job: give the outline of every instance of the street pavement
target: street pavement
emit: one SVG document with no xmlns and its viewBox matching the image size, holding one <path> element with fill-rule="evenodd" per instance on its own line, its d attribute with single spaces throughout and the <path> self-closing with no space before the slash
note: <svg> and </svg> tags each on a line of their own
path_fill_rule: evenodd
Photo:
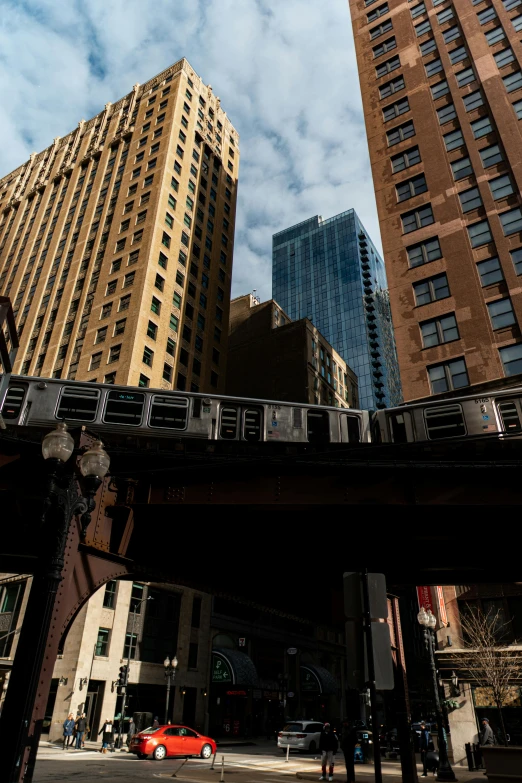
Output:
<svg viewBox="0 0 522 783">
<path fill-rule="evenodd" d="M 34 783 L 58 783 L 65 781 L 72 783 L 84 783 L 98 781 L 109 783 L 139 783 L 177 780 L 181 783 L 220 783 L 222 758 L 224 761 L 224 783 L 289 783 L 300 780 L 317 781 L 321 773 L 318 754 L 291 754 L 288 763 L 283 752 L 278 750 L 274 742 L 257 741 L 249 746 L 228 744 L 218 750 L 213 770 L 211 761 L 199 759 L 167 759 L 161 762 L 141 760 L 125 751 L 105 754 L 99 754 L 99 745 L 88 742 L 85 750 L 65 750 L 44 742 L 40 746 L 34 779 Z M 399 762 L 383 760 L 383 776 L 386 783 L 399 783 L 402 779 Z M 483 783 L 487 780 L 481 772 L 472 772 L 459 768 L 454 771 L 460 783 Z M 356 780 L 365 783 L 374 783 L 373 765 L 356 765 Z M 334 783 L 346 783 L 346 773 L 341 753 L 337 753 Z M 431 774 L 427 780 L 434 779 Z"/>
</svg>

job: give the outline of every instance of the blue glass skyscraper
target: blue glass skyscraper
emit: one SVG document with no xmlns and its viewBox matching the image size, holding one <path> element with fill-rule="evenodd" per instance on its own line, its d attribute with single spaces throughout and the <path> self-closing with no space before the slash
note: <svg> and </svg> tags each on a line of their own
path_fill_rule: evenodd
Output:
<svg viewBox="0 0 522 783">
<path fill-rule="evenodd" d="M 273 235 L 273 297 L 292 319 L 309 318 L 356 373 L 359 381 L 359 402 L 361 408 L 372 409 L 396 405 L 402 401 L 400 379 L 392 324 L 384 263 L 353 209 L 326 220 L 316 216 Z"/>
</svg>

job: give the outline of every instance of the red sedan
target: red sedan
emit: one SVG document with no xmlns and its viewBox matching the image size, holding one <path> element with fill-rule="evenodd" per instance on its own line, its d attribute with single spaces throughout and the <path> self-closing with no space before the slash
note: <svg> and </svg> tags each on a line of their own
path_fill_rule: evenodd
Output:
<svg viewBox="0 0 522 783">
<path fill-rule="evenodd" d="M 136 754 L 140 760 L 150 755 L 156 760 L 161 760 L 171 756 L 198 756 L 207 759 L 216 752 L 216 742 L 212 739 L 202 735 L 187 727 L 179 725 L 166 725 L 156 728 L 149 728 L 133 736 L 130 745 L 130 752 Z"/>
</svg>

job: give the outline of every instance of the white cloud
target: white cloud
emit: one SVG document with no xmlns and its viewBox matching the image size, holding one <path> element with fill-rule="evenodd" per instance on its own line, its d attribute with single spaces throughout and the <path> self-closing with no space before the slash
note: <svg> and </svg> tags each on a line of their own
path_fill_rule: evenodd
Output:
<svg viewBox="0 0 522 783">
<path fill-rule="evenodd" d="M 71 131 L 81 118 L 88 119 L 105 105 L 127 93 L 135 82 L 142 83 L 184 55 L 207 84 L 211 83 L 242 139 L 233 287 L 234 296 L 256 288 L 263 299 L 271 296 L 271 238 L 274 233 L 319 213 L 326 218 L 354 207 L 377 244 L 379 235 L 364 129 L 348 4 L 347 0 L 283 0 L 49 0 L 4 0 L 0 42 L 0 80 L 4 86 L 0 115 L 0 175 L 14 169 L 33 152 L 47 147 L 54 137 Z"/>
</svg>

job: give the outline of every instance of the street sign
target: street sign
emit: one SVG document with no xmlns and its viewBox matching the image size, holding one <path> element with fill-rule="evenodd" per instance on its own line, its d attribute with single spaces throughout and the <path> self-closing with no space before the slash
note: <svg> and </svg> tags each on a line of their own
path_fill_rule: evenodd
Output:
<svg viewBox="0 0 522 783">
<path fill-rule="evenodd" d="M 238 643 L 239 647 L 245 647 L 246 645 L 246 639 L 245 637 L 241 637 L 238 639 Z"/>
</svg>

